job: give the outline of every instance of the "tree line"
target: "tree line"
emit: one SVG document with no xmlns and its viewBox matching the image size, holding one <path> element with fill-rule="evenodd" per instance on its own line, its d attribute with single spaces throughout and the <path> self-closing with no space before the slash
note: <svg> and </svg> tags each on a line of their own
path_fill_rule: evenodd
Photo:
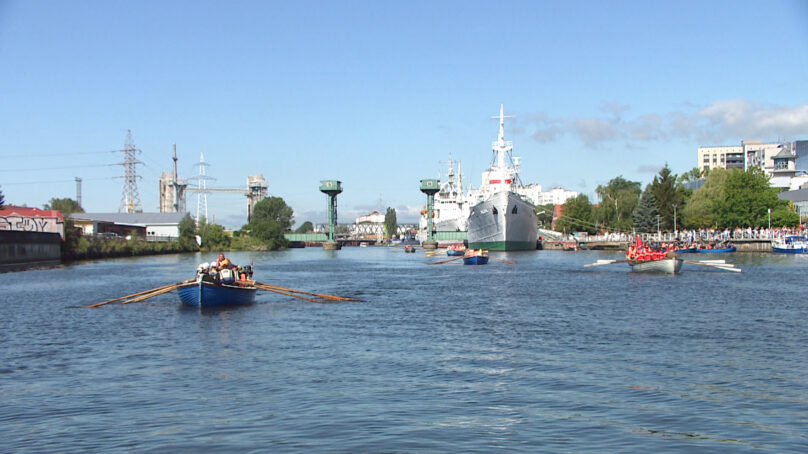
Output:
<svg viewBox="0 0 808 454">
<path fill-rule="evenodd" d="M 748 170 L 716 168 L 702 172 L 695 168 L 681 176 L 674 174 L 666 164 L 644 189 L 640 182 L 626 180 L 621 176 L 614 178 L 604 185 L 599 185 L 595 191 L 600 199 L 600 204 L 592 204 L 587 196 L 582 194 L 568 200 L 562 206 L 562 215 L 555 223 L 555 230 L 569 232 L 651 232 L 690 229 L 719 229 L 743 227 L 768 227 L 770 222 L 772 227 L 795 227 L 801 221 L 792 203 L 778 198 L 778 189 L 770 187 L 768 178 L 760 168 L 754 167 Z M 687 189 L 686 183 L 696 181 L 703 178 L 703 184 L 696 190 Z"/>
</svg>

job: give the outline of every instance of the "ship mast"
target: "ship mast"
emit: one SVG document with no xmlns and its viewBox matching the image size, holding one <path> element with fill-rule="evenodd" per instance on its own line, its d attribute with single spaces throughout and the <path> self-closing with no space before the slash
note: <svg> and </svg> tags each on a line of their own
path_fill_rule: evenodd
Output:
<svg viewBox="0 0 808 454">
<path fill-rule="evenodd" d="M 491 145 L 496 154 L 496 167 L 501 169 L 506 167 L 505 160 L 507 152 L 512 151 L 512 142 L 508 141 L 505 141 L 504 134 L 504 118 L 513 118 L 513 115 L 504 116 L 504 106 L 502 103 L 501 105 L 499 117 L 491 117 L 494 118 L 499 118 L 499 127 L 498 140 Z"/>
</svg>

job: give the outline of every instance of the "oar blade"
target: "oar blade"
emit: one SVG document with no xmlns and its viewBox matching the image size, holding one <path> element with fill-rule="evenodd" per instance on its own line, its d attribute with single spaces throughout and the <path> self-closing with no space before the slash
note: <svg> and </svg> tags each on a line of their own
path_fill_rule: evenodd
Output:
<svg viewBox="0 0 808 454">
<path fill-rule="evenodd" d="M 612 260 L 606 260 L 600 259 L 602 260 L 597 260 L 596 262 L 588 264 L 585 264 L 584 267 L 593 267 L 607 265 L 624 262 L 626 261 Z"/>
</svg>

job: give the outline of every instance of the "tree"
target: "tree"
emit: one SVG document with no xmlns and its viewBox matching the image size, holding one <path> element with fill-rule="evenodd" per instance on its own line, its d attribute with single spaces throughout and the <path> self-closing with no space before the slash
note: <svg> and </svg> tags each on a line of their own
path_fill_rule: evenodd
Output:
<svg viewBox="0 0 808 454">
<path fill-rule="evenodd" d="M 283 234 L 290 230 L 294 222 L 292 221 L 293 211 L 280 197 L 268 197 L 255 204 L 250 222 L 242 228 L 250 232 L 250 236 L 258 239 L 270 249 L 277 249 L 288 246 L 288 242 Z"/>
<path fill-rule="evenodd" d="M 535 210 L 537 218 L 538 225 L 544 228 L 551 226 L 552 224 L 554 213 L 554 204 L 550 203 L 551 204 L 539 205 L 535 206 Z"/>
<path fill-rule="evenodd" d="M 44 204 L 43 208 L 47 210 L 57 210 L 61 212 L 64 217 L 69 214 L 74 213 L 84 213 L 84 211 L 77 202 L 69 198 L 51 198 L 49 203 Z"/>
<path fill-rule="evenodd" d="M 582 193 L 577 196 L 569 199 L 561 206 L 561 215 L 556 224 L 556 230 L 561 230 L 567 232 L 585 231 L 589 233 L 595 233 L 594 223 L 592 217 L 592 206 L 587 196 Z"/>
<path fill-rule="evenodd" d="M 648 233 L 657 231 L 657 205 L 653 191 L 651 189 L 651 185 L 648 184 L 640 197 L 637 207 L 634 214 L 634 228 L 639 232 Z"/>
<path fill-rule="evenodd" d="M 685 195 L 682 188 L 677 182 L 677 176 L 671 173 L 670 169 L 666 163 L 657 176 L 655 176 L 651 184 L 651 189 L 656 200 L 657 211 L 660 216 L 660 229 L 673 231 L 674 205 L 677 205 L 677 210 L 684 208 Z"/>
<path fill-rule="evenodd" d="M 719 228 L 751 227 L 768 227 L 768 210 L 771 209 L 780 213 L 788 207 L 787 201 L 781 200 L 777 197 L 777 190 L 770 187 L 768 176 L 758 167 L 752 167 L 747 171 L 733 170 L 727 175 L 725 183 L 725 196 L 722 200 L 718 200 L 714 203 L 716 223 Z"/>
<path fill-rule="evenodd" d="M 793 203 L 786 200 L 786 204 L 773 209 L 771 215 L 771 223 L 772 227 L 795 227 L 799 225 L 800 221 L 800 217 L 795 211 Z"/>
<path fill-rule="evenodd" d="M 397 221 L 396 210 L 390 207 L 388 207 L 386 211 L 384 220 L 385 236 L 388 239 L 395 235 L 397 228 Z"/>
<path fill-rule="evenodd" d="M 272 220 L 278 223 L 282 231 L 289 231 L 294 223 L 292 219 L 293 215 L 293 210 L 286 204 L 282 198 L 278 197 L 269 197 L 257 202 L 254 206 L 250 222 L 257 221 Z"/>
<path fill-rule="evenodd" d="M 47 210 L 56 210 L 60 212 L 63 219 L 64 240 L 61 245 L 62 256 L 66 256 L 76 249 L 81 237 L 81 231 L 75 227 L 75 223 L 70 216 L 71 213 L 83 213 L 84 211 L 77 202 L 69 198 L 51 198 L 49 202 L 43 205 L 43 208 Z"/>
<path fill-rule="evenodd" d="M 685 206 L 681 211 L 681 223 L 684 227 L 696 229 L 701 228 L 710 228 L 716 226 L 715 203 L 724 199 L 725 195 L 725 189 L 724 184 L 730 171 L 720 168 L 716 168 L 705 173 L 704 182 L 700 188 L 692 192 Z"/>
<path fill-rule="evenodd" d="M 310 233 L 314 231 L 314 227 L 312 223 L 310 221 L 306 221 L 299 227 L 293 232 L 298 233 Z"/>
<path fill-rule="evenodd" d="M 679 183 L 683 184 L 684 183 L 697 181 L 705 176 L 701 170 L 696 166 L 689 171 L 679 176 Z"/>
<path fill-rule="evenodd" d="M 0 209 L 2 209 L 5 207 L 5 203 L 4 196 L 1 190 L 0 192 Z"/>
<path fill-rule="evenodd" d="M 281 249 L 288 245 L 288 241 L 284 235 L 284 230 L 279 223 L 271 219 L 258 219 L 250 222 L 249 226 L 250 232 L 250 236 L 258 239 L 271 250 Z"/>
<path fill-rule="evenodd" d="M 630 229 L 633 223 L 632 215 L 637 205 L 641 190 L 641 183 L 626 180 L 621 175 L 609 181 L 607 185 L 599 185 L 595 191 L 601 200 L 600 206 L 595 211 L 596 217 L 607 229 L 615 231 L 625 231 Z"/>
<path fill-rule="evenodd" d="M 208 250 L 220 250 L 229 248 L 231 238 L 227 235 L 222 226 L 214 224 L 208 224 L 203 220 L 198 228 L 198 232 L 202 240 L 202 247 Z"/>
<path fill-rule="evenodd" d="M 179 237 L 178 241 L 182 249 L 188 251 L 196 250 L 197 246 L 195 238 L 196 234 L 196 224 L 190 214 L 186 214 L 178 225 Z"/>
</svg>

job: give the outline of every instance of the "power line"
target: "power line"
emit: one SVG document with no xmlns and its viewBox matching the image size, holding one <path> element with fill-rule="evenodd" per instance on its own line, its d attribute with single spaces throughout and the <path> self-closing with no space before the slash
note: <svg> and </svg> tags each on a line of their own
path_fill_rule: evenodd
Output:
<svg viewBox="0 0 808 454">
<path fill-rule="evenodd" d="M 46 157 L 63 156 L 61 157 L 67 156 L 80 155 L 97 154 L 116 153 L 124 150 L 108 150 L 106 151 L 95 151 L 79 152 L 57 153 L 47 153 L 39 154 L 23 153 L 25 154 L 0 155 L 0 159 L 7 158 L 25 157 L 26 158 Z"/>
<path fill-rule="evenodd" d="M 5 183 L 0 183 L 0 186 L 17 185 L 21 185 L 38 184 L 36 185 L 45 184 L 58 183 L 75 182 L 75 179 L 71 179 L 69 180 L 60 180 L 42 181 L 20 182 Z M 124 177 L 119 176 L 114 177 L 110 177 L 88 178 L 82 178 L 83 181 L 92 181 L 105 180 L 120 179 Z"/>
<path fill-rule="evenodd" d="M 87 165 L 71 166 L 47 167 L 42 167 L 22 169 L 5 169 L 7 168 L 0 169 L 0 172 L 19 172 L 30 171 L 53 170 L 69 169 L 90 168 L 106 167 L 117 166 L 121 164 L 99 164 L 97 165 Z"/>
</svg>

